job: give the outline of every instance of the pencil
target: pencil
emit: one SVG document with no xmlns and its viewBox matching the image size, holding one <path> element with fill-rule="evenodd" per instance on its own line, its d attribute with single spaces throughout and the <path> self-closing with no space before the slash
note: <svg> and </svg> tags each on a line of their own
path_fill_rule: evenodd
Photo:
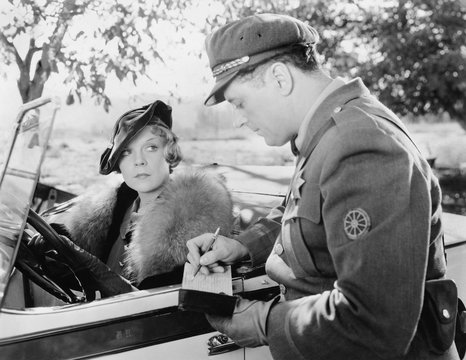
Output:
<svg viewBox="0 0 466 360">
<path fill-rule="evenodd" d="M 207 252 L 212 249 L 212 247 L 214 244 L 218 236 L 220 229 L 220 227 L 219 226 L 213 235 L 211 240 L 207 248 Z M 196 276 L 199 271 L 201 267 L 200 263 L 193 274 L 193 278 Z"/>
</svg>

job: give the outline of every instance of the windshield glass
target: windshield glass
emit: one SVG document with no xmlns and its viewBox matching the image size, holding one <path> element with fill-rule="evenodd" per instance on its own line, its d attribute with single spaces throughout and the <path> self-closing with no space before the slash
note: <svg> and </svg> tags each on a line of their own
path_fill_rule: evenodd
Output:
<svg viewBox="0 0 466 360">
<path fill-rule="evenodd" d="M 8 281 L 9 275 L 14 264 L 15 256 L 31 203 L 34 191 L 38 178 L 40 168 L 53 124 L 55 113 L 58 107 L 58 102 L 49 98 L 44 98 L 33 101 L 21 107 L 13 131 L 10 144 L 6 149 L 2 171 L 0 175 L 0 305 L 2 304 Z"/>
</svg>

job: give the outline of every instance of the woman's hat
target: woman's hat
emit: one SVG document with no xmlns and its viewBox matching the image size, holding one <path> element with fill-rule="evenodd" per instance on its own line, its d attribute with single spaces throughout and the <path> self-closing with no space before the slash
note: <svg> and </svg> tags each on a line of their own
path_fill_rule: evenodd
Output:
<svg viewBox="0 0 466 360">
<path fill-rule="evenodd" d="M 172 110 L 170 106 L 159 100 L 155 102 L 127 112 L 122 115 L 116 122 L 114 127 L 110 144 L 101 156 L 100 167 L 100 174 L 106 175 L 115 170 L 115 166 L 122 152 L 136 135 L 154 118 L 159 119 L 160 125 L 172 129 L 172 118 L 171 114 Z"/>
</svg>

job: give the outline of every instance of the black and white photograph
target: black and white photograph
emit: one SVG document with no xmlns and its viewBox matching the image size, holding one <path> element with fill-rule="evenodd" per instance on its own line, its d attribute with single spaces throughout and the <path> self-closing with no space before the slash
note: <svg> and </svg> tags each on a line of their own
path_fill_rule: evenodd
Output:
<svg viewBox="0 0 466 360">
<path fill-rule="evenodd" d="M 0 11 L 0 360 L 130 359 L 217 360 L 466 360 L 466 0 L 1 0 Z"/>
</svg>

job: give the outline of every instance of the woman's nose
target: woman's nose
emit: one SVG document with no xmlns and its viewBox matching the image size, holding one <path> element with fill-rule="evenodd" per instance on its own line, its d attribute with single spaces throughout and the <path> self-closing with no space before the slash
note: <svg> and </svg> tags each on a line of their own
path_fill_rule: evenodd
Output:
<svg viewBox="0 0 466 360">
<path fill-rule="evenodd" d="M 139 152 L 135 154 L 135 157 L 134 162 L 136 166 L 146 165 L 146 161 L 142 153 Z"/>
</svg>

